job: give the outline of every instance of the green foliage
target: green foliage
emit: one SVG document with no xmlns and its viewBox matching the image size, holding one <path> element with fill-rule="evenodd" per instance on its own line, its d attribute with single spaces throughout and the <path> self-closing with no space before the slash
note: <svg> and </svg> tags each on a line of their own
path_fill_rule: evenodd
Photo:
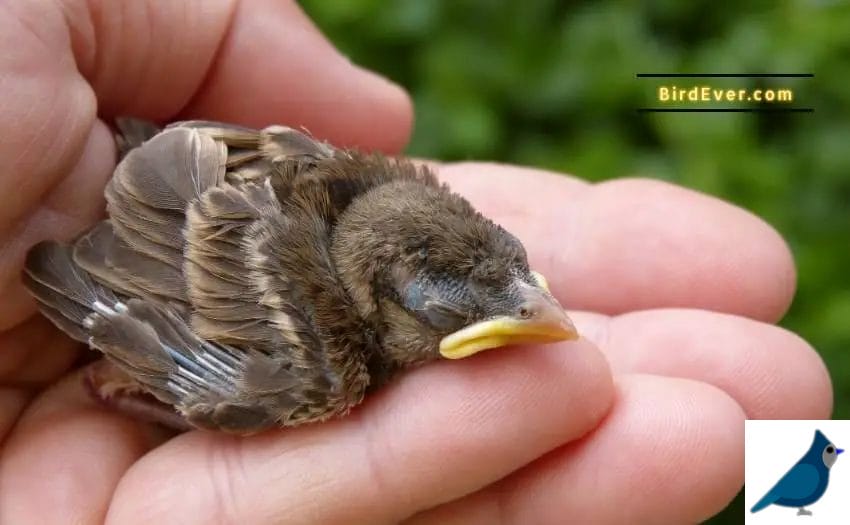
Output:
<svg viewBox="0 0 850 525">
<path fill-rule="evenodd" d="M 311 0 L 301 3 L 336 45 L 356 62 L 385 74 L 410 90 L 416 103 L 417 122 L 409 154 L 444 159 L 482 158 L 525 164 L 572 173 L 594 181 L 636 174 L 665 179 L 727 199 L 763 217 L 788 239 L 799 266 L 799 292 L 783 325 L 803 336 L 821 352 L 832 373 L 836 393 L 835 418 L 850 418 L 850 289 L 850 118 L 850 4 L 837 0 L 740 1 L 731 10 L 708 1 L 661 0 L 648 3 L 607 1 L 565 3 L 554 0 L 526 0 L 522 2 L 471 0 L 349 0 L 342 2 Z M 813 72 L 815 79 L 757 79 L 709 83 L 713 86 L 794 88 L 796 105 L 816 108 L 813 114 L 638 114 L 636 107 L 659 105 L 655 99 L 656 79 L 635 79 L 636 72 Z M 693 85 L 686 79 L 674 79 L 679 86 Z M 740 509 L 726 517 L 736 522 Z"/>
</svg>

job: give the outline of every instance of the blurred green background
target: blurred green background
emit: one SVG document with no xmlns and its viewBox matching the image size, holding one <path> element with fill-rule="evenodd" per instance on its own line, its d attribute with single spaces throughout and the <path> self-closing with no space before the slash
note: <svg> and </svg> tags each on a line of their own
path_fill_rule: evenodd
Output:
<svg viewBox="0 0 850 525">
<path fill-rule="evenodd" d="M 596 2 L 448 0 L 347 1 L 305 0 L 300 3 L 332 41 L 355 62 L 378 71 L 406 87 L 415 99 L 417 120 L 409 154 L 446 160 L 474 158 L 512 162 L 572 173 L 594 181 L 634 174 L 662 178 L 724 198 L 756 213 L 776 227 L 791 244 L 799 269 L 798 295 L 782 325 L 802 335 L 820 351 L 829 366 L 835 386 L 835 418 L 850 418 L 850 201 L 850 5 L 844 1 L 738 1 L 732 10 L 708 1 Z M 699 82 L 716 86 L 794 88 L 796 105 L 816 108 L 812 114 L 638 114 L 635 108 L 659 105 L 655 98 L 656 79 L 635 79 L 636 72 L 814 72 L 814 79 L 760 79 Z M 740 496 L 714 523 L 738 523 L 743 515 Z M 669 82 L 688 86 L 691 79 L 674 79 Z"/>
</svg>

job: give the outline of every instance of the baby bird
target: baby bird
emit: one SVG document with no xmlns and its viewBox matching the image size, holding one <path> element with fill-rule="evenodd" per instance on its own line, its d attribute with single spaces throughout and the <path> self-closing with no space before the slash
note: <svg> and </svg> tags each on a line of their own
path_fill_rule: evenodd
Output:
<svg viewBox="0 0 850 525">
<path fill-rule="evenodd" d="M 828 485 L 830 470 L 835 463 L 839 454 L 844 453 L 843 449 L 838 448 L 820 431 L 816 430 L 813 442 L 806 454 L 752 507 L 751 512 L 755 513 L 772 504 L 782 506 L 798 508 L 797 515 L 812 515 L 805 507 L 814 503 L 822 497 Z"/>
<path fill-rule="evenodd" d="M 260 130 L 206 121 L 177 122 L 162 129 L 130 119 L 119 121 L 119 148 L 124 155 L 105 190 L 108 217 L 68 246 L 50 240 L 36 245 L 27 256 L 24 279 L 44 315 L 69 335 L 103 353 L 106 362 L 89 379 L 101 399 L 135 398 L 126 408 L 158 405 L 161 422 L 242 434 L 324 420 L 344 414 L 401 370 L 439 358 L 456 359 L 514 343 L 542 343 L 577 338 L 576 330 L 540 275 L 530 270 L 522 243 L 438 182 L 429 169 L 404 161 L 335 148 L 289 127 L 273 126 Z"/>
</svg>

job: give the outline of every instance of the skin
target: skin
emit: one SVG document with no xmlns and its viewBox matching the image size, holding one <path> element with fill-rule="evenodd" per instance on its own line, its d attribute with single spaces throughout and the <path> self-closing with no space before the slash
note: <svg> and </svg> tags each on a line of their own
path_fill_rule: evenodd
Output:
<svg viewBox="0 0 850 525">
<path fill-rule="evenodd" d="M 440 362 L 409 373 L 342 420 L 241 439 L 198 431 L 168 439 L 145 425 L 98 408 L 86 396 L 71 365 L 79 350 L 39 316 L 17 280 L 26 248 L 42 238 L 69 238 L 91 224 L 103 210 L 102 188 L 114 165 L 114 145 L 101 117 L 121 113 L 156 119 L 203 117 L 258 126 L 274 122 L 307 126 L 316 136 L 344 145 L 398 152 L 408 138 L 412 118 L 409 98 L 398 88 L 349 64 L 329 45 L 293 3 L 268 0 L 194 0 L 191 8 L 172 1 L 112 2 L 18 2 L 0 3 L 0 131 L 0 254 L 0 444 L 0 523 L 148 523 L 157 520 L 184 523 L 396 523 L 562 523 L 566 516 L 575 522 L 697 522 L 721 510 L 743 484 L 743 418 L 826 418 L 831 413 L 832 393 L 826 368 L 808 343 L 774 325 L 790 304 L 796 275 L 788 248 L 774 230 L 753 215 L 715 199 L 661 182 L 633 179 L 590 185 L 578 179 L 517 167 L 473 163 L 441 166 L 440 176 L 526 243 L 532 266 L 547 276 L 554 294 L 567 306 L 585 339 L 572 343 L 489 351 L 465 360 Z M 699 472 L 699 483 L 682 483 L 682 472 Z"/>
</svg>

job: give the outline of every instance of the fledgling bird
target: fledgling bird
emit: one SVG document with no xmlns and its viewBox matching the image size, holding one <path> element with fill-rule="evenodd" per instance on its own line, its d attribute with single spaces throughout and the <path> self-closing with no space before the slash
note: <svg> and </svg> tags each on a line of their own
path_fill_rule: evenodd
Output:
<svg viewBox="0 0 850 525">
<path fill-rule="evenodd" d="M 133 401 L 119 405 L 179 425 L 247 434 L 278 426 L 292 426 L 342 415 L 404 368 L 440 358 L 459 359 L 481 351 L 515 343 L 556 341 L 577 338 L 576 330 L 540 275 L 530 270 L 522 243 L 452 192 L 427 169 L 406 161 L 334 148 L 299 131 L 278 125 L 259 130 L 206 121 L 177 122 L 162 129 L 130 119 L 120 121 L 119 149 L 124 156 L 105 190 L 108 217 L 69 246 L 47 240 L 29 252 L 23 277 L 44 315 L 72 337 L 104 353 L 105 361 L 89 378 L 100 399 Z"/>
<path fill-rule="evenodd" d="M 839 454 L 844 453 L 843 449 L 838 448 L 826 438 L 824 434 L 816 430 L 813 442 L 806 454 L 752 507 L 751 512 L 755 513 L 772 504 L 782 506 L 798 508 L 798 515 L 812 515 L 805 507 L 814 503 L 822 497 L 828 485 L 830 470 L 836 461 Z"/>
</svg>

